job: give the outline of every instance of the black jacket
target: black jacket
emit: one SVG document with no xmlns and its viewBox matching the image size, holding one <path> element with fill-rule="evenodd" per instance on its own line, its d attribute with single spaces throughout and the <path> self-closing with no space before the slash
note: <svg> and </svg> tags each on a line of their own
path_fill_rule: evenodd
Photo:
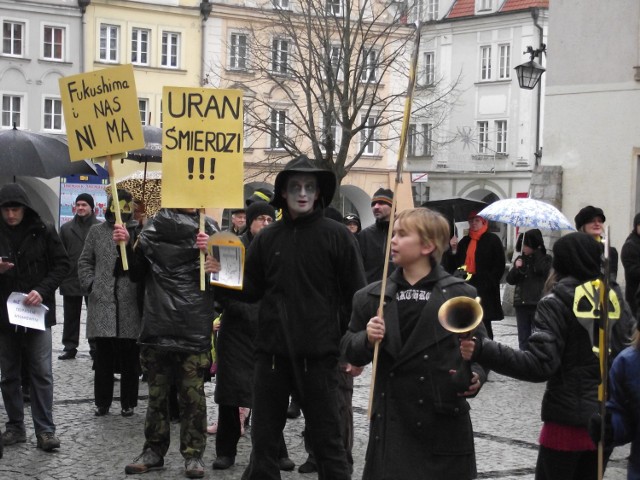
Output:
<svg viewBox="0 0 640 480">
<path fill-rule="evenodd" d="M 508 284 L 515 285 L 513 307 L 524 306 L 535 306 L 541 297 L 544 284 L 549 274 L 552 264 L 552 257 L 538 249 L 536 249 L 531 256 L 523 255 L 517 258 L 522 259 L 523 264 L 520 268 L 512 267 L 505 278 Z"/>
<path fill-rule="evenodd" d="M 623 245 L 621 252 L 621 260 L 624 267 L 625 279 L 626 284 L 625 291 L 625 297 L 635 315 L 637 311 L 637 302 L 636 295 L 640 286 L 640 238 L 635 231 L 635 226 L 633 231 L 631 232 Z"/>
<path fill-rule="evenodd" d="M 378 221 L 358 233 L 357 237 L 362 257 L 367 283 L 371 283 L 382 279 L 389 225 L 389 221 Z M 389 261 L 388 274 L 389 276 L 395 268 L 394 264 Z"/>
<path fill-rule="evenodd" d="M 550 294 L 542 298 L 538 304 L 534 321 L 534 332 L 529 339 L 528 351 L 520 351 L 490 340 L 484 339 L 474 357 L 483 365 L 499 373 L 523 380 L 537 382 L 548 381 L 543 399 L 541 416 L 542 420 L 577 427 L 587 428 L 590 415 L 598 411 L 598 386 L 600 382 L 599 359 L 593 352 L 593 344 L 587 329 L 580 324 L 573 312 L 574 291 L 581 282 L 571 277 L 565 277 L 555 284 Z M 612 330 L 612 344 L 623 345 L 624 339 L 620 338 L 622 329 L 615 327 L 623 325 L 621 319 Z"/>
<path fill-rule="evenodd" d="M 81 296 L 88 295 L 88 292 L 81 288 L 78 277 L 78 261 L 82 252 L 87 235 L 91 226 L 100 223 L 93 213 L 86 218 L 75 215 L 72 220 L 64 224 L 60 228 L 60 237 L 69 257 L 71 268 L 70 272 L 60 285 L 60 294 L 64 296 Z"/>
<path fill-rule="evenodd" d="M 257 334 L 255 344 L 257 352 L 281 356 L 314 359 L 330 356 L 338 357 L 340 339 L 347 326 L 340 323 L 341 309 L 351 312 L 351 300 L 354 293 L 365 285 L 362 262 L 355 238 L 344 225 L 324 217 L 322 211 L 318 208 L 311 213 L 293 220 L 285 210 L 282 220 L 265 227 L 253 240 L 248 250 L 242 296 L 244 300 L 255 301 L 261 299 Z"/>
<path fill-rule="evenodd" d="M 14 327 L 9 322 L 6 304 L 7 299 L 12 292 L 20 292 L 27 293 L 34 289 L 43 297 L 43 304 L 50 309 L 44 318 L 46 326 L 56 325 L 55 294 L 56 290 L 71 268 L 70 261 L 58 235 L 53 226 L 44 224 L 37 213 L 32 209 L 23 188 L 13 188 L 13 184 L 3 187 L 1 202 L 11 201 L 19 203 L 25 206 L 25 212 L 22 222 L 16 228 L 23 229 L 23 237 L 18 248 L 14 249 L 10 240 L 10 232 L 13 228 L 0 219 L 0 255 L 7 257 L 15 266 L 0 276 L 0 331 L 11 331 Z"/>
</svg>

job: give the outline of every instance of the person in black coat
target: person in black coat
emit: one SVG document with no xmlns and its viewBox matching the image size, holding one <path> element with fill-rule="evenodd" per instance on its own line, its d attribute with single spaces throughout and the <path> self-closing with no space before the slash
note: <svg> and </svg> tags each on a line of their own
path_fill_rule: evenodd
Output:
<svg viewBox="0 0 640 480">
<path fill-rule="evenodd" d="M 546 252 L 541 231 L 537 229 L 533 229 L 520 234 L 515 249 L 523 253 L 515 259 L 512 267 L 506 277 L 507 283 L 515 286 L 513 305 L 516 311 L 516 319 L 517 323 L 519 348 L 526 351 L 528 339 L 532 332 L 534 316 L 537 304 L 542 295 L 544 285 L 551 269 L 552 259 Z"/>
<path fill-rule="evenodd" d="M 640 212 L 634 216 L 633 228 L 624 243 L 621 252 L 621 259 L 625 272 L 625 298 L 632 310 L 635 317 L 637 314 L 637 295 L 640 284 Z"/>
<path fill-rule="evenodd" d="M 383 293 L 381 280 L 371 284 L 355 294 L 349 328 L 342 341 L 341 345 L 348 361 L 357 366 L 364 366 L 373 360 L 375 343 L 380 341 L 373 397 L 369 438 L 362 480 L 413 480 L 417 479 L 442 480 L 464 480 L 476 478 L 475 452 L 469 404 L 465 397 L 474 396 L 487 378 L 483 369 L 479 364 L 472 365 L 472 378 L 460 389 L 453 380 L 451 371 L 458 369 L 461 360 L 458 335 L 443 328 L 438 319 L 441 306 L 454 297 L 475 297 L 477 291 L 466 282 L 447 273 L 438 263 L 449 240 L 449 224 L 440 214 L 424 208 L 401 211 L 396 218 L 391 246 L 393 262 L 398 267 L 388 279 Z M 486 338 L 486 331 L 481 322 L 474 334 L 479 338 Z M 377 314 L 381 294 L 385 297 L 383 316 Z"/>
<path fill-rule="evenodd" d="M 362 256 L 367 282 L 371 283 L 382 278 L 385 260 L 386 247 L 389 228 L 389 222 L 393 201 L 393 192 L 389 189 L 379 188 L 374 194 L 371 201 L 372 212 L 375 218 L 375 223 L 363 229 L 357 234 L 357 238 Z M 390 275 L 393 270 L 391 267 L 386 274 Z"/>
<path fill-rule="evenodd" d="M 81 288 L 78 278 L 78 271 L 77 264 L 83 249 L 86 238 L 91 227 L 99 222 L 94 213 L 94 200 L 92 196 L 86 193 L 82 193 L 75 199 L 75 215 L 71 220 L 60 227 L 60 238 L 69 256 L 71 264 L 71 271 L 60 286 L 60 293 L 63 297 L 64 321 L 62 338 L 63 352 L 57 359 L 64 360 L 74 359 L 77 353 L 79 341 L 82 301 L 84 297 L 85 306 L 88 306 L 88 292 Z M 94 340 L 89 340 L 91 357 L 93 358 L 95 353 L 95 344 Z"/>
<path fill-rule="evenodd" d="M 493 338 L 492 321 L 504 319 L 500 294 L 500 282 L 505 270 L 505 254 L 503 244 L 498 236 L 490 232 L 488 222 L 474 211 L 468 216 L 469 226 L 469 233 L 458 242 L 455 236 L 450 241 L 451 248 L 448 252 L 449 257 L 446 264 L 450 272 L 465 278 L 470 284 L 476 288 L 484 311 L 483 322 L 487 331 L 489 338 Z"/>
<path fill-rule="evenodd" d="M 596 323 L 599 319 L 598 307 L 593 304 L 592 280 L 601 279 L 601 246 L 592 236 L 576 231 L 559 239 L 553 246 L 553 263 L 554 275 L 550 292 L 540 300 L 534 319 L 535 328 L 526 351 L 521 351 L 487 339 L 461 340 L 461 351 L 464 358 L 480 362 L 484 367 L 521 380 L 547 383 L 542 403 L 541 417 L 543 422 L 535 478 L 539 480 L 595 480 L 597 476 L 597 449 L 589 435 L 588 426 L 590 417 L 599 410 L 598 389 L 601 378 L 599 360 L 594 348 L 598 343 Z M 612 357 L 619 351 L 614 345 L 622 345 L 630 338 L 617 338 L 629 333 L 622 316 L 612 327 Z M 612 290 L 609 299 L 616 298 L 623 309 L 624 300 Z"/>
<path fill-rule="evenodd" d="M 54 226 L 45 224 L 33 208 L 24 189 L 19 184 L 7 184 L 0 189 L 0 254 L 2 258 L 0 262 L 0 369 L 2 373 L 1 389 L 5 408 L 8 418 L 7 429 L 2 436 L 4 445 L 26 442 L 21 372 L 23 353 L 29 367 L 31 410 L 38 448 L 49 451 L 60 447 L 53 418 L 53 379 L 51 358 L 52 352 L 51 326 L 56 324 L 55 291 L 71 269 L 69 258 Z M 11 324 L 7 304 L 8 297 L 14 292 L 24 294 L 23 305 L 36 307 L 42 305 L 48 309 L 45 315 L 43 329 L 21 327 Z"/>
</svg>

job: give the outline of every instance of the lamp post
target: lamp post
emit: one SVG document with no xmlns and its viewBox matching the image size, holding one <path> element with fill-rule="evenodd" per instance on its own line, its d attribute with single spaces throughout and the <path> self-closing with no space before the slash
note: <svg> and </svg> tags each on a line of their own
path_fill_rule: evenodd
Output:
<svg viewBox="0 0 640 480">
<path fill-rule="evenodd" d="M 534 89 L 538 84 L 545 69 L 538 63 L 534 61 L 537 56 L 542 62 L 542 53 L 546 54 L 546 45 L 542 42 L 543 36 L 543 29 L 538 23 L 539 10 L 535 7 L 531 12 L 534 24 L 538 28 L 540 43 L 540 47 L 536 49 L 529 45 L 524 53 L 530 55 L 530 61 L 515 67 L 517 77 L 520 88 L 530 90 Z M 535 164 L 535 168 L 539 165 L 542 155 L 542 150 L 540 146 L 540 125 L 541 97 L 541 84 L 538 88 L 537 97 L 535 151 L 534 150 Z"/>
</svg>

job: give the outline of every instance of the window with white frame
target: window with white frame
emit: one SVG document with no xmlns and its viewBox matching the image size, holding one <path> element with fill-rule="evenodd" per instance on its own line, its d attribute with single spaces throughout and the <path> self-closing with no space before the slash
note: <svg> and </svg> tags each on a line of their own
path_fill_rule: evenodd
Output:
<svg viewBox="0 0 640 480">
<path fill-rule="evenodd" d="M 499 67 L 498 78 L 501 79 L 509 79 L 511 74 L 511 48 L 510 44 L 502 44 L 498 46 L 499 57 L 498 62 Z"/>
<path fill-rule="evenodd" d="M 365 127 L 361 130 L 360 141 L 361 146 L 364 146 L 363 151 L 363 155 L 373 155 L 377 154 L 377 143 L 375 139 L 376 132 L 377 116 L 370 114 L 368 117 L 363 115 L 361 118 L 361 122 Z"/>
<path fill-rule="evenodd" d="M 335 79 L 342 80 L 343 76 L 343 71 L 342 66 L 343 60 L 343 50 L 342 46 L 338 45 L 334 45 L 330 47 L 329 60 L 331 64 L 331 68 Z"/>
<path fill-rule="evenodd" d="M 423 86 L 432 86 L 435 82 L 435 52 L 423 52 Z"/>
<path fill-rule="evenodd" d="M 491 65 L 492 61 L 491 54 L 492 50 L 491 46 L 480 46 L 480 70 L 481 68 L 480 75 L 481 80 L 491 80 L 492 70 Z"/>
<path fill-rule="evenodd" d="M 179 68 L 180 35 L 180 33 L 174 32 L 168 32 L 162 32 L 162 34 L 161 66 L 169 68 Z"/>
<path fill-rule="evenodd" d="M 137 28 L 133 27 L 131 34 L 131 63 L 137 65 L 149 65 L 149 51 L 150 45 L 149 41 L 151 33 L 149 29 L 141 28 Z"/>
<path fill-rule="evenodd" d="M 327 151 L 328 142 L 330 141 L 329 136 L 331 136 L 331 140 L 333 143 L 333 152 L 336 153 L 339 149 L 341 141 L 341 131 L 338 127 L 338 123 L 336 119 L 335 112 L 323 115 L 320 120 L 321 132 L 322 130 L 321 139 L 322 144 L 321 147 L 323 151 Z"/>
<path fill-rule="evenodd" d="M 9 21 L 3 21 L 3 44 L 2 51 L 3 55 L 12 56 L 24 56 L 24 46 L 25 24 L 21 22 Z"/>
<path fill-rule="evenodd" d="M 289 55 L 290 43 L 288 39 L 276 38 L 272 42 L 272 73 L 287 74 L 289 70 Z"/>
<path fill-rule="evenodd" d="M 233 70 L 246 70 L 248 67 L 248 35 L 244 33 L 233 32 L 230 36 L 229 43 L 229 68 Z"/>
<path fill-rule="evenodd" d="M 102 24 L 100 26 L 100 36 L 99 59 L 103 62 L 115 63 L 119 61 L 119 31 L 120 27 L 116 25 Z"/>
<path fill-rule="evenodd" d="M 62 132 L 64 129 L 64 119 L 62 116 L 62 101 L 58 98 L 44 98 L 44 108 L 42 114 L 42 129 L 56 132 Z"/>
<path fill-rule="evenodd" d="M 488 121 L 477 121 L 478 147 L 478 154 L 485 154 L 489 153 L 489 140 Z"/>
<path fill-rule="evenodd" d="M 9 128 L 14 126 L 22 127 L 21 118 L 23 98 L 20 95 L 2 94 L 1 127 Z"/>
<path fill-rule="evenodd" d="M 408 128 L 407 149 L 407 156 L 412 157 L 417 155 L 418 148 L 417 147 L 418 140 L 417 131 L 417 126 L 415 123 L 411 123 Z"/>
<path fill-rule="evenodd" d="M 344 12 L 343 11 L 343 0 L 325 0 L 325 10 L 327 15 L 334 16 L 343 16 Z"/>
<path fill-rule="evenodd" d="M 476 0 L 477 4 L 477 9 L 478 11 L 482 11 L 491 10 L 492 6 L 492 0 Z"/>
<path fill-rule="evenodd" d="M 269 147 L 272 149 L 284 149 L 284 140 L 286 136 L 286 118 L 287 114 L 286 110 L 282 110 L 272 109 L 270 116 L 270 140 Z"/>
<path fill-rule="evenodd" d="M 43 31 L 43 59 L 60 61 L 64 60 L 65 27 L 47 26 L 45 24 Z"/>
<path fill-rule="evenodd" d="M 414 7 L 414 20 L 429 21 L 434 21 L 438 19 L 438 12 L 439 0 L 415 0 Z"/>
<path fill-rule="evenodd" d="M 422 154 L 425 156 L 433 156 L 432 145 L 433 125 L 429 123 L 422 123 Z"/>
<path fill-rule="evenodd" d="M 290 1 L 288 0 L 272 0 L 273 5 L 275 9 L 289 10 L 290 6 Z"/>
<path fill-rule="evenodd" d="M 501 154 L 507 154 L 507 120 L 499 120 L 495 121 L 496 153 Z"/>
<path fill-rule="evenodd" d="M 375 82 L 377 79 L 377 51 L 373 49 L 368 49 L 362 54 L 363 61 L 361 77 L 361 82 Z"/>
<path fill-rule="evenodd" d="M 149 108 L 149 99 L 145 98 L 138 98 L 138 102 L 141 124 L 146 126 L 149 122 L 149 117 L 150 113 Z"/>
</svg>

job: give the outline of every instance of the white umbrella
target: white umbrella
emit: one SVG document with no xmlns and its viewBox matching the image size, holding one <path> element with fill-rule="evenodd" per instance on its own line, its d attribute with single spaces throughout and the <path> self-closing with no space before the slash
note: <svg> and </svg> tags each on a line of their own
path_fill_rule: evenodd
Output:
<svg viewBox="0 0 640 480">
<path fill-rule="evenodd" d="M 489 205 L 478 213 L 478 215 L 488 220 L 513 225 L 519 227 L 527 227 L 551 230 L 576 230 L 565 216 L 554 206 L 539 200 L 528 198 L 512 198 L 497 201 Z"/>
</svg>

